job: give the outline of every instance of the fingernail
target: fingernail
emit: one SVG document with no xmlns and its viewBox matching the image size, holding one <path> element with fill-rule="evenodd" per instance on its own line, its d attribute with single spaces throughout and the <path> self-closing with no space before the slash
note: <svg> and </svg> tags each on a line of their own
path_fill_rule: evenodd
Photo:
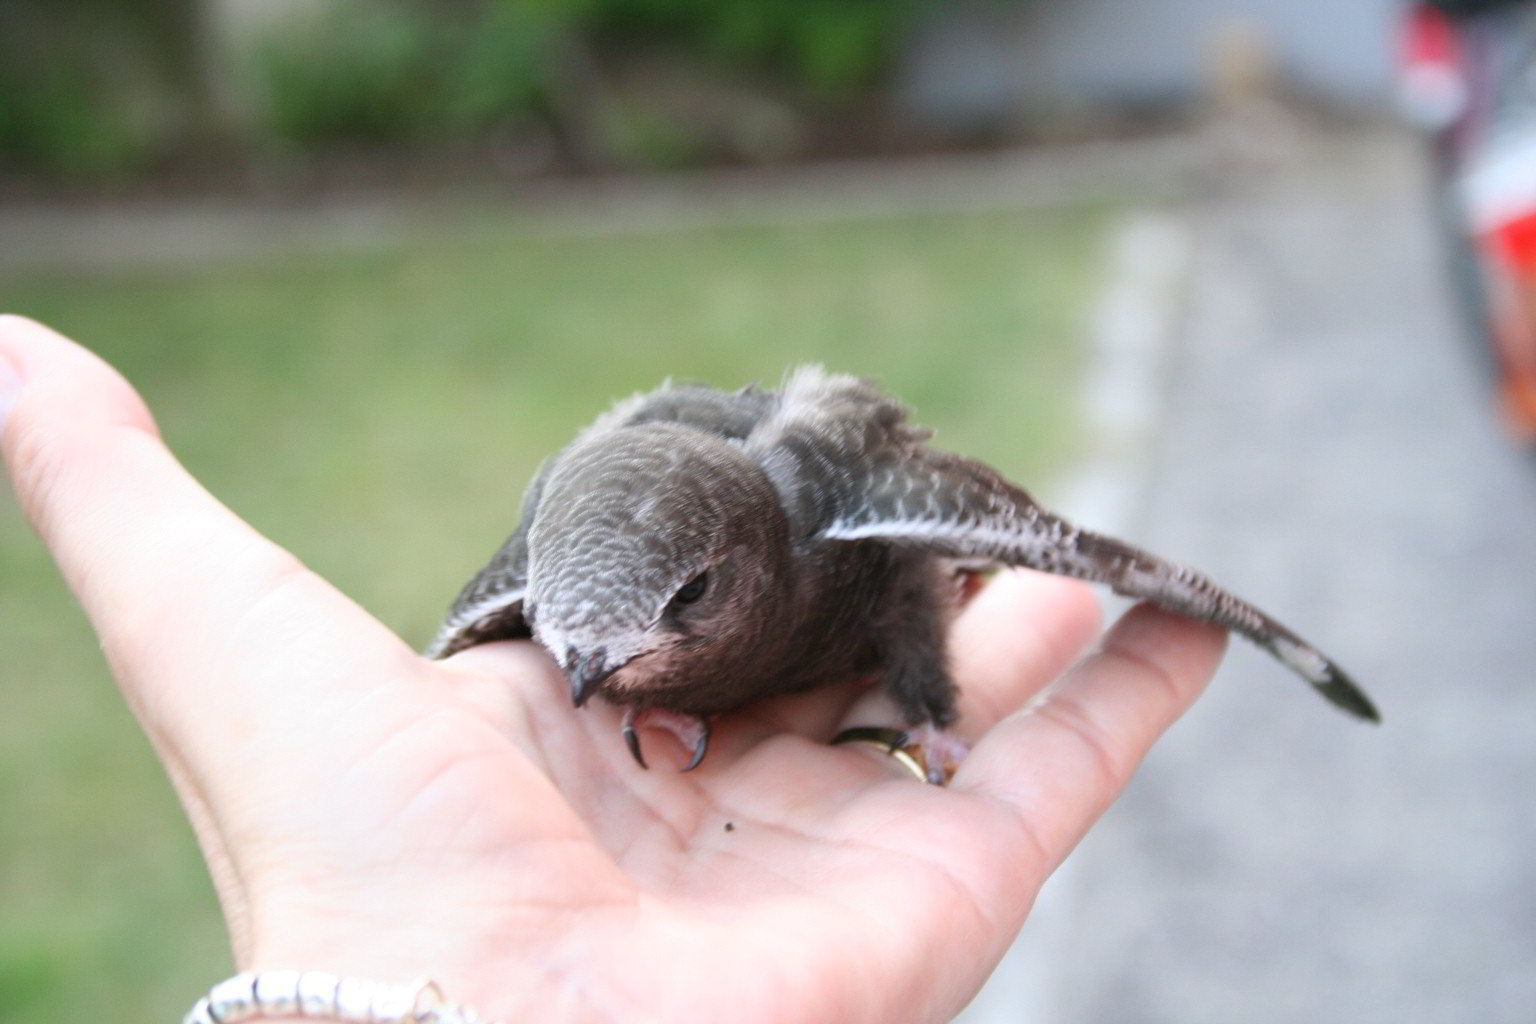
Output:
<svg viewBox="0 0 1536 1024">
<path fill-rule="evenodd" d="M 21 392 L 22 386 L 22 378 L 18 368 L 12 359 L 0 351 L 0 430 L 3 430 L 13 407 Z"/>
</svg>

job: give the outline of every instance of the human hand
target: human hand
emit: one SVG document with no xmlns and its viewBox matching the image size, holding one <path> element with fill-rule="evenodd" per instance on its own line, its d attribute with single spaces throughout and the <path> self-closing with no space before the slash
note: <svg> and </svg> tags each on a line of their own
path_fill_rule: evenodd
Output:
<svg viewBox="0 0 1536 1024">
<path fill-rule="evenodd" d="M 560 1021 L 947 1021 L 977 990 L 1018 930 L 1040 885 L 1117 794 L 1154 739 L 1192 702 L 1218 661 L 1224 633 L 1137 607 L 1039 703 L 1036 697 L 1080 656 L 1098 631 L 1097 605 L 1086 585 L 1031 573 L 1005 573 L 980 594 L 955 625 L 953 662 L 964 696 L 957 731 L 974 746 L 947 789 L 920 784 L 878 751 L 825 743 L 846 725 L 894 723 L 879 697 L 856 684 L 765 702 L 716 723 L 709 759 L 689 775 L 671 771 L 659 745 L 650 773 L 635 767 L 618 736 L 618 713 L 608 705 L 573 709 L 561 674 L 530 642 L 486 644 L 439 663 L 422 659 L 384 626 L 217 503 L 172 459 L 133 389 L 97 358 L 31 321 L 0 317 L 0 382 L 13 363 L 23 384 L 0 441 L 22 505 L 93 621 L 115 676 L 170 774 L 207 857 L 241 969 L 305 968 L 402 982 L 425 974 L 490 1017 Z"/>
</svg>

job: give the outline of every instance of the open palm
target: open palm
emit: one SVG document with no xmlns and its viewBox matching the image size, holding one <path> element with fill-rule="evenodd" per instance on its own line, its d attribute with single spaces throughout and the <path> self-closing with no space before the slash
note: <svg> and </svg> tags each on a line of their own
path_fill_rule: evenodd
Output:
<svg viewBox="0 0 1536 1024">
<path fill-rule="evenodd" d="M 921 785 L 877 751 L 825 744 L 841 727 L 896 722 L 867 682 L 764 702 L 716 723 L 709 759 L 688 775 L 672 769 L 684 756 L 662 733 L 647 737 L 653 770 L 638 769 L 619 738 L 619 712 L 600 703 L 576 711 L 555 666 L 531 643 L 491 643 L 440 663 L 424 660 L 369 615 L 221 507 L 170 457 L 134 391 L 95 357 L 30 321 L 0 318 L 0 357 L 16 365 L 26 385 L 0 438 L 22 502 L 96 626 L 115 674 L 174 780 L 209 861 L 241 967 L 318 969 L 397 981 L 428 974 L 491 1016 L 548 1021 L 945 1021 L 973 995 L 1015 934 L 1043 880 L 1120 790 L 1152 741 L 1194 698 L 1219 659 L 1222 634 L 1142 607 L 1130 612 L 1093 656 L 1077 661 L 1097 632 L 1097 607 L 1084 585 L 1028 573 L 1005 573 L 957 621 L 950 645 L 964 698 L 959 730 L 975 747 L 948 788 Z"/>
</svg>

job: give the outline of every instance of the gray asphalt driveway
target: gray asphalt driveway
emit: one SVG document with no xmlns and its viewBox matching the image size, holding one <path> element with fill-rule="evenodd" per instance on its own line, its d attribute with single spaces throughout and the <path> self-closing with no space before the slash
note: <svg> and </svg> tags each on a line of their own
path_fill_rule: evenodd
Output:
<svg viewBox="0 0 1536 1024">
<path fill-rule="evenodd" d="M 1079 850 L 1045 901 L 1022 975 L 1003 981 L 1028 995 L 1018 1013 L 990 1008 L 976 1019 L 1074 1022 L 1388 1022 L 1536 1021 L 1536 464 L 1498 436 L 1478 367 L 1459 331 L 1424 207 L 1422 175 L 1411 140 L 1390 132 L 1296 138 L 1261 161 L 1217 156 L 1189 215 L 1195 241 L 1186 300 L 1153 449 L 1152 484 L 1127 529 L 1155 550 L 1206 568 L 1334 654 L 1374 693 L 1386 714 L 1379 730 L 1353 723 L 1314 698 L 1265 657 L 1237 643 L 1208 697 L 1164 740 L 1127 795 Z"/>
</svg>

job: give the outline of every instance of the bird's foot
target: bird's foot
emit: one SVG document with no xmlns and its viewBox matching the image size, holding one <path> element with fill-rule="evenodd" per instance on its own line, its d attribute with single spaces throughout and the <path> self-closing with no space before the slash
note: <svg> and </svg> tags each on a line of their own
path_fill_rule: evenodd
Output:
<svg viewBox="0 0 1536 1024">
<path fill-rule="evenodd" d="M 928 782 L 935 785 L 945 785 L 950 780 L 969 751 L 969 745 L 954 734 L 932 723 L 928 723 L 907 730 L 905 747 L 925 768 Z"/>
<path fill-rule="evenodd" d="M 932 723 L 904 730 L 886 727 L 864 726 L 845 729 L 832 740 L 833 745 L 848 743 L 865 743 L 878 747 L 923 781 L 940 786 L 946 785 L 969 750 L 965 742 Z"/>
<path fill-rule="evenodd" d="M 637 764 L 643 769 L 649 769 L 641 750 L 639 729 L 649 726 L 659 727 L 673 734 L 686 750 L 691 750 L 691 760 L 680 770 L 687 772 L 697 767 L 706 755 L 710 734 L 709 722 L 703 717 L 655 708 L 636 709 L 627 707 L 621 730 L 627 747 Z"/>
</svg>

